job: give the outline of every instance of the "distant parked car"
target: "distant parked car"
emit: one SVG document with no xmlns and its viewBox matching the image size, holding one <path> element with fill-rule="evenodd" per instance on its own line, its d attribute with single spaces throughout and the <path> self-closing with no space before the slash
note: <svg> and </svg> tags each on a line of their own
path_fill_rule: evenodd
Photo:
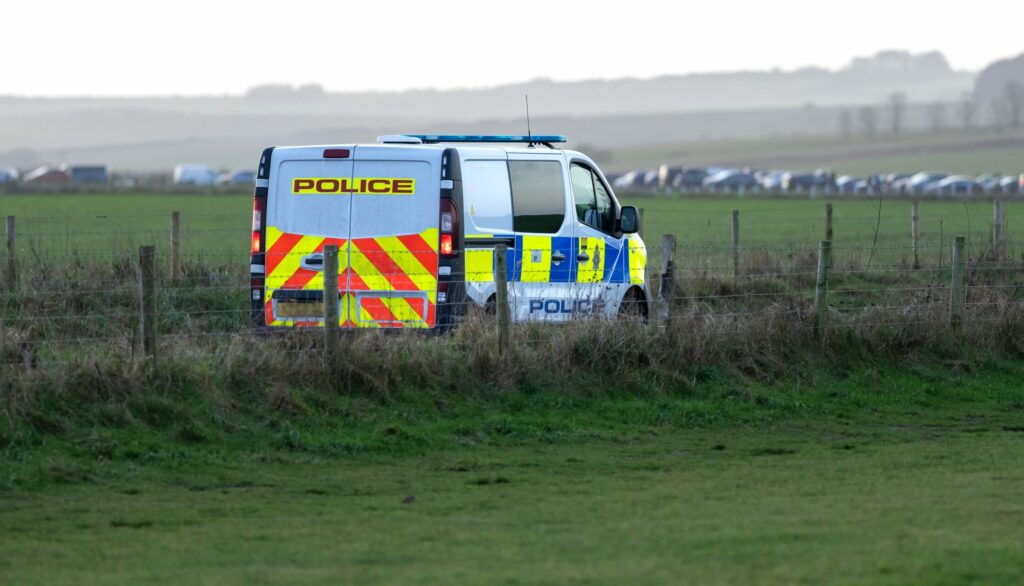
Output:
<svg viewBox="0 0 1024 586">
<path fill-rule="evenodd" d="M 0 184 L 17 182 L 19 178 L 18 170 L 14 168 L 8 168 L 0 167 Z"/>
<path fill-rule="evenodd" d="M 703 187 L 713 190 L 728 190 L 751 189 L 758 185 L 757 181 L 753 174 L 748 173 L 738 170 L 725 170 L 708 177 L 703 180 Z"/>
<path fill-rule="evenodd" d="M 852 175 L 843 175 L 836 178 L 836 191 L 842 194 L 854 194 L 859 193 L 856 187 L 860 184 L 866 185 L 865 177 L 856 177 Z"/>
<path fill-rule="evenodd" d="M 22 181 L 26 183 L 37 184 L 64 184 L 71 181 L 70 175 L 65 171 L 54 167 L 42 166 L 27 173 L 22 177 Z"/>
<path fill-rule="evenodd" d="M 782 189 L 782 185 L 783 179 L 787 172 L 785 171 L 766 171 L 760 175 L 759 180 L 760 184 L 765 190 L 772 191 L 778 191 Z"/>
<path fill-rule="evenodd" d="M 680 171 L 672 180 L 671 187 L 677 189 L 694 189 L 702 187 L 704 179 L 708 176 L 707 170 L 699 167 L 683 167 Z"/>
<path fill-rule="evenodd" d="M 682 168 L 678 166 L 671 166 L 663 164 L 659 167 L 658 178 L 658 183 L 657 187 L 660 189 L 668 189 L 677 176 L 681 173 Z"/>
<path fill-rule="evenodd" d="M 884 182 L 882 176 L 870 176 L 860 180 L 855 184 L 854 189 L 855 193 L 868 194 L 875 194 L 881 192 Z"/>
<path fill-rule="evenodd" d="M 614 188 L 623 189 L 636 189 L 642 187 L 644 178 L 648 170 L 640 169 L 635 169 L 625 174 L 614 180 L 613 185 Z"/>
<path fill-rule="evenodd" d="M 976 177 L 975 182 L 987 193 L 993 193 L 1001 191 L 1000 182 L 1003 178 L 1003 176 L 996 174 L 984 174 Z"/>
<path fill-rule="evenodd" d="M 896 193 L 900 194 L 907 193 L 909 190 L 910 177 L 900 177 L 888 183 L 885 189 L 887 193 Z"/>
<path fill-rule="evenodd" d="M 204 165 L 182 164 L 175 167 L 173 173 L 173 183 L 181 185 L 210 186 L 216 182 L 218 175 L 212 168 Z"/>
<path fill-rule="evenodd" d="M 1019 177 L 1011 176 L 1007 176 L 1000 179 L 999 184 L 999 190 L 1005 194 L 1013 194 L 1024 193 L 1024 176 Z"/>
<path fill-rule="evenodd" d="M 813 173 L 797 173 L 791 172 L 784 175 L 782 181 L 782 188 L 787 191 L 800 191 L 816 189 L 822 189 L 831 187 L 831 173 L 825 170 L 818 170 Z"/>
<path fill-rule="evenodd" d="M 62 170 L 68 173 L 72 181 L 79 183 L 106 183 L 109 179 L 107 167 L 102 165 L 77 165 L 73 166 L 62 166 Z"/>
<path fill-rule="evenodd" d="M 908 190 L 908 184 L 913 175 L 912 173 L 891 173 L 882 177 L 881 189 L 888 193 L 906 193 Z"/>
<path fill-rule="evenodd" d="M 906 191 L 912 193 L 924 193 L 927 187 L 932 184 L 946 179 L 950 175 L 942 173 L 926 172 L 921 172 L 914 175 L 906 180 Z"/>
<path fill-rule="evenodd" d="M 648 189 L 657 189 L 659 185 L 659 170 L 649 170 L 644 174 L 643 178 L 642 187 Z"/>
<path fill-rule="evenodd" d="M 973 178 L 968 176 L 957 175 L 948 177 L 938 181 L 929 183 L 923 188 L 923 193 L 948 195 L 980 193 L 983 189 Z"/>
<path fill-rule="evenodd" d="M 217 179 L 217 185 L 251 185 L 255 183 L 256 177 L 256 173 L 252 171 L 242 170 L 236 170 L 220 175 Z"/>
</svg>

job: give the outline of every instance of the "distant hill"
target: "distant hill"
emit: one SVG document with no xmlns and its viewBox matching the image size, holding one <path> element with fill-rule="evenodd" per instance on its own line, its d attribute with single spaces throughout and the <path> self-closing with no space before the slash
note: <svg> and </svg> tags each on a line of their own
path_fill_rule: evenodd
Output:
<svg viewBox="0 0 1024 586">
<path fill-rule="evenodd" d="M 83 141 L 76 146 L 0 151 L 0 163 L 24 168 L 61 162 L 84 163 L 106 163 L 117 169 L 139 171 L 167 170 L 180 162 L 200 162 L 226 168 L 253 167 L 263 147 L 271 145 L 314 144 L 374 141 L 377 135 L 407 132 L 483 134 L 526 133 L 523 119 L 468 122 L 455 120 L 438 122 L 378 121 L 371 125 L 336 125 L 327 117 L 310 116 L 302 118 L 302 127 L 290 128 L 298 120 L 285 117 L 236 116 L 228 118 L 178 113 L 164 118 L 161 126 L 172 138 L 150 139 L 140 130 L 123 143 L 88 144 L 88 136 L 102 133 L 110 121 L 107 117 L 79 118 L 75 133 Z M 806 106 L 798 108 L 593 116 L 556 116 L 534 117 L 532 123 L 534 133 L 566 133 L 572 147 L 578 147 L 592 154 L 607 149 L 639 149 L 695 142 L 830 136 L 837 134 L 839 115 L 843 108 Z M 927 106 L 910 103 L 905 114 L 905 128 L 910 131 L 928 128 Z"/>
<path fill-rule="evenodd" d="M 835 133 L 838 107 L 883 103 L 892 92 L 904 92 L 913 103 L 955 99 L 972 86 L 975 74 L 951 69 L 942 54 L 889 51 L 858 59 L 836 71 L 810 67 L 794 71 L 764 71 L 663 76 L 651 79 L 627 79 L 562 82 L 539 80 L 491 88 L 436 91 L 330 93 L 315 85 L 296 87 L 276 85 L 256 86 L 244 95 L 191 97 L 111 98 L 42 98 L 0 97 L 0 164 L 23 166 L 40 163 L 101 162 L 117 169 L 163 169 L 176 162 L 191 161 L 244 166 L 263 145 L 371 140 L 378 134 L 401 132 L 524 132 L 523 95 L 529 93 L 535 131 L 564 132 L 579 142 L 599 147 L 624 144 L 676 143 L 711 138 Z"/>
<path fill-rule="evenodd" d="M 994 101 L 1004 99 L 1007 85 L 1013 81 L 1024 87 L 1024 53 L 1014 58 L 997 61 L 985 68 L 977 77 L 974 90 L 976 99 L 983 104 L 989 104 Z"/>
</svg>

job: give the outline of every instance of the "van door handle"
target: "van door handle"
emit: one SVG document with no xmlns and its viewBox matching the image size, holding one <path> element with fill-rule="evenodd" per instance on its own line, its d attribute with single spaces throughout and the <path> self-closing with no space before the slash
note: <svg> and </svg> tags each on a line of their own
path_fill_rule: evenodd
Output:
<svg viewBox="0 0 1024 586">
<path fill-rule="evenodd" d="M 553 262 L 558 263 L 564 262 L 566 258 L 565 255 L 560 252 L 557 251 L 552 254 L 551 258 Z"/>
<path fill-rule="evenodd" d="M 579 262 L 585 262 L 589 260 L 590 258 L 589 254 L 585 251 L 580 253 L 576 257 Z"/>
<path fill-rule="evenodd" d="M 301 258 L 300 267 L 310 270 L 322 270 L 324 262 L 323 253 L 314 253 Z"/>
</svg>

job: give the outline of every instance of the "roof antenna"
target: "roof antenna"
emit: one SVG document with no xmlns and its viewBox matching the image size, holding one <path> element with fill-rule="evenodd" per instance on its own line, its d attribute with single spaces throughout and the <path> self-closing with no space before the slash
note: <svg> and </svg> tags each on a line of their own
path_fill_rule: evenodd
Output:
<svg viewBox="0 0 1024 586">
<path fill-rule="evenodd" d="M 525 99 L 526 111 L 526 117 L 528 129 L 528 137 L 532 138 L 532 133 L 530 121 L 529 104 L 528 94 L 524 94 Z M 531 147 L 534 146 L 532 140 L 527 144 Z"/>
</svg>

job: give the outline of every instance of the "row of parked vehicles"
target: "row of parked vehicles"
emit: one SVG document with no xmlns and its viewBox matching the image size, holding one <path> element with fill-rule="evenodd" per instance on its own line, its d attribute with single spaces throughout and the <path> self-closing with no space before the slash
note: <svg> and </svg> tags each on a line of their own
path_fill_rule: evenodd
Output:
<svg viewBox="0 0 1024 586">
<path fill-rule="evenodd" d="M 0 167 L 0 184 L 52 185 L 109 184 L 124 187 L 133 187 L 136 183 L 137 177 L 125 176 L 112 177 L 105 165 L 61 165 L 59 166 L 40 166 L 24 172 L 12 167 Z M 206 165 L 181 164 L 175 167 L 172 173 L 172 182 L 177 185 L 206 186 L 251 186 L 255 184 L 256 172 L 249 170 L 234 170 L 223 172 Z"/>
<path fill-rule="evenodd" d="M 616 177 L 613 181 L 614 188 L 630 191 L 688 191 L 733 192 L 763 191 L 772 192 L 813 192 L 859 194 L 894 193 L 899 194 L 960 195 L 985 194 L 1010 195 L 1024 194 L 1024 175 L 985 174 L 976 177 L 935 172 L 895 173 L 864 176 L 839 175 L 827 169 L 818 169 L 812 172 L 800 172 L 785 170 L 764 170 L 704 167 L 676 167 L 663 165 L 657 169 L 637 169 Z"/>
<path fill-rule="evenodd" d="M 24 183 L 29 184 L 56 184 L 79 183 L 106 183 L 109 179 L 107 168 L 101 165 L 61 165 L 59 166 L 41 166 L 22 173 L 17 169 L 12 167 L 0 167 L 0 184 Z"/>
</svg>

